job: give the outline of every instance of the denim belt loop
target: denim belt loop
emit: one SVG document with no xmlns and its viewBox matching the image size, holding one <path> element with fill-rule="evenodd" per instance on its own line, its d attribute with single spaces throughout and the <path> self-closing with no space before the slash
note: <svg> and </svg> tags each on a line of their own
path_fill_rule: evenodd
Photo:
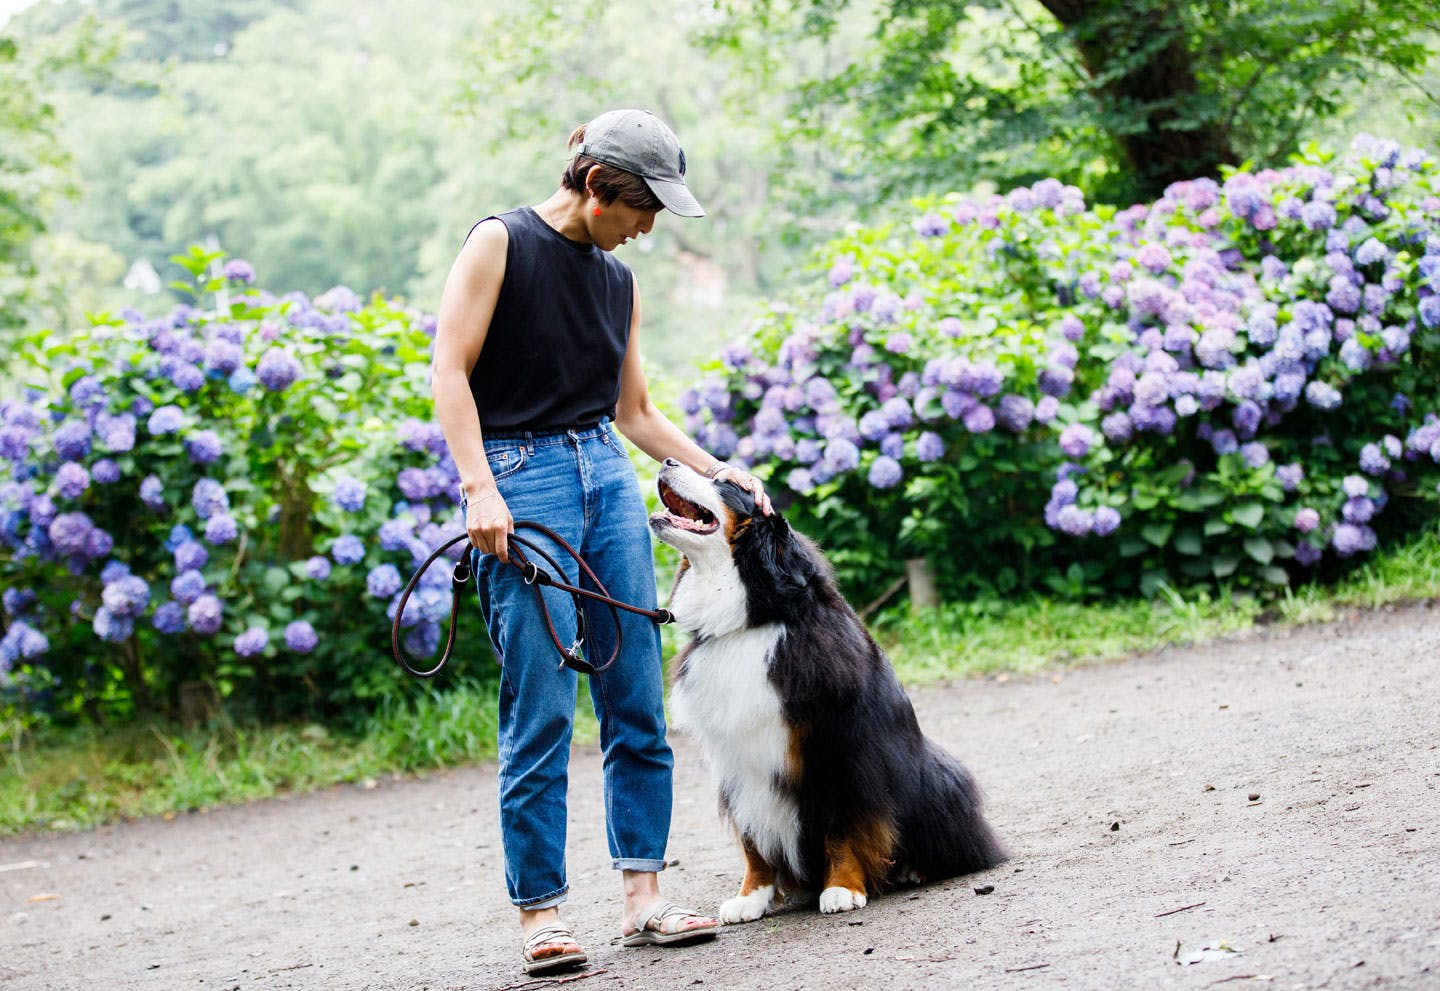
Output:
<svg viewBox="0 0 1440 991">
<path fill-rule="evenodd" d="M 524 445 L 527 456 L 535 456 L 535 433 L 526 431 L 524 435 Z"/>
</svg>

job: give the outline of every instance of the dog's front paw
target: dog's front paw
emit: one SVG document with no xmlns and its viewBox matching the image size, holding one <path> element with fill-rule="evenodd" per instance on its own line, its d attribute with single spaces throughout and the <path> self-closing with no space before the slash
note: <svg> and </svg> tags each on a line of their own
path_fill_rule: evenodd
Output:
<svg viewBox="0 0 1440 991">
<path fill-rule="evenodd" d="M 717 916 L 723 924 L 735 924 L 759 920 L 770 909 L 775 893 L 774 885 L 763 885 L 747 895 L 739 895 L 727 900 L 720 905 Z"/>
<path fill-rule="evenodd" d="M 865 893 L 842 887 L 830 887 L 821 892 L 819 903 L 821 913 L 830 914 L 850 911 L 864 907 L 868 900 Z"/>
</svg>

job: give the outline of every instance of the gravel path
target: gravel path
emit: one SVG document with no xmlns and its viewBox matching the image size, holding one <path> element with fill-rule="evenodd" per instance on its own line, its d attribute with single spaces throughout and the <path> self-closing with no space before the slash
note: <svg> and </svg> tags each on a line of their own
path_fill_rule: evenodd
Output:
<svg viewBox="0 0 1440 991">
<path fill-rule="evenodd" d="M 1012 849 L 1013 861 L 980 876 L 878 898 L 858 913 L 829 917 L 802 909 L 724 931 L 714 942 L 684 949 L 624 949 L 617 944 L 617 886 L 604 848 L 597 754 L 580 748 L 572 764 L 569 916 L 591 951 L 591 969 L 576 991 L 710 987 L 778 991 L 843 988 L 1195 988 L 1256 983 L 1275 988 L 1440 988 L 1440 611 L 1421 605 L 1030 678 L 965 682 L 912 692 L 923 727 L 968 763 L 988 792 L 991 818 Z M 0 840 L 0 986 L 10 991 L 167 989 L 501 989 L 525 985 L 512 911 L 503 897 L 492 765 L 452 772 L 69 834 Z M 716 817 L 713 790 L 693 744 L 677 737 L 676 815 L 664 890 L 677 900 L 712 909 L 739 886 L 740 858 Z"/>
</svg>

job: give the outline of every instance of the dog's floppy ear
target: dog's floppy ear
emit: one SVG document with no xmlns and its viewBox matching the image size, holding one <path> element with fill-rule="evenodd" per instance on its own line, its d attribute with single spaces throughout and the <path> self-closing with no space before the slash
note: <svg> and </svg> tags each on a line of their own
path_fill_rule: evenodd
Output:
<svg viewBox="0 0 1440 991">
<path fill-rule="evenodd" d="M 767 516 L 759 514 L 752 517 L 745 536 L 751 553 L 739 555 L 742 561 L 748 558 L 755 562 L 757 573 L 753 577 L 754 586 L 765 587 L 780 597 L 788 599 L 804 591 L 817 573 L 811 557 L 779 512 Z"/>
</svg>

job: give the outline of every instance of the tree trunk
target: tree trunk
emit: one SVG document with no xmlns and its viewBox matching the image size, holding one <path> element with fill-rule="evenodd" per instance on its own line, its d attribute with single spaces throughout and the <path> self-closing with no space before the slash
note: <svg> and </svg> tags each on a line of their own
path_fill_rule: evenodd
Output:
<svg viewBox="0 0 1440 991">
<path fill-rule="evenodd" d="M 1131 166 L 1142 197 L 1157 198 L 1170 183 L 1203 175 L 1216 176 L 1222 164 L 1233 163 L 1235 156 L 1219 120 L 1185 112 L 1200 93 L 1183 21 L 1175 4 L 1154 2 L 1118 4 L 1110 0 L 1040 0 L 1043 5 L 1071 33 L 1089 76 L 1102 81 L 1095 90 L 1109 111 L 1125 116 L 1139 114 L 1138 126 L 1111 133 Z M 1160 37 L 1166 42 L 1140 56 L 1140 51 Z M 1113 75 L 1117 64 L 1131 63 L 1128 69 Z"/>
</svg>

